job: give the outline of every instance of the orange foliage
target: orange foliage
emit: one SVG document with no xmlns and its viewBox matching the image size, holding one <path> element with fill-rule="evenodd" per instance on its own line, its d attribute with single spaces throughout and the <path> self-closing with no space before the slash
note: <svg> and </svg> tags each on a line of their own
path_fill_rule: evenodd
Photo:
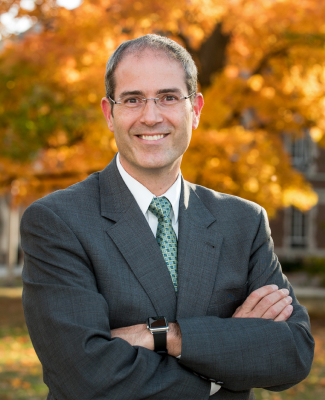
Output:
<svg viewBox="0 0 325 400">
<path fill-rule="evenodd" d="M 199 63 L 200 50 L 213 33 L 217 24 L 221 24 L 224 35 L 231 35 L 224 56 L 224 68 L 216 70 L 209 87 L 204 87 L 205 103 L 200 128 L 194 132 L 192 142 L 182 164 L 183 175 L 193 182 L 259 202 L 272 216 L 279 207 L 294 205 L 306 210 L 316 203 L 317 197 L 301 175 L 292 169 L 289 157 L 284 148 L 282 140 L 285 135 L 302 136 L 308 129 L 314 141 L 324 145 L 325 115 L 325 52 L 323 44 L 325 36 L 325 3 L 320 0 L 303 0 L 297 6 L 293 0 L 272 1 L 268 0 L 193 0 L 167 1 L 145 0 L 86 0 L 75 10 L 69 11 L 61 7 L 53 7 L 53 0 L 38 0 L 33 11 L 22 10 L 18 0 L 7 1 L 0 4 L 0 12 L 7 11 L 14 3 L 19 9 L 18 16 L 28 15 L 39 23 L 22 37 L 8 37 L 0 54 L 0 83 L 5 89 L 0 95 L 0 186 L 4 192 L 10 190 L 15 200 L 28 202 L 53 190 L 65 187 L 104 167 L 112 158 L 116 150 L 114 138 L 105 125 L 99 106 L 100 99 L 104 94 L 103 78 L 107 59 L 117 45 L 126 40 L 151 32 L 165 34 L 188 47 Z"/>
</svg>

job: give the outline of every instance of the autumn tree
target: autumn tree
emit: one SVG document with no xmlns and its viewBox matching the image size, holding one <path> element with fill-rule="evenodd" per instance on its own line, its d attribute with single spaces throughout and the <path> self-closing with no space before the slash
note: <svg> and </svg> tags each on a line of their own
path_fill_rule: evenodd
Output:
<svg viewBox="0 0 325 400">
<path fill-rule="evenodd" d="M 279 207 L 293 205 L 305 210 L 314 205 L 317 198 L 302 175 L 293 169 L 283 141 L 286 136 L 300 138 L 308 134 L 320 144 L 324 144 L 323 134 L 325 127 L 324 107 L 325 59 L 325 4 L 320 0 L 303 0 L 298 4 L 292 0 L 183 0 L 175 1 L 85 0 L 80 7 L 70 11 L 56 5 L 55 0 L 36 0 L 33 11 L 23 10 L 18 0 L 7 0 L 0 3 L 0 12 L 6 12 L 12 7 L 17 7 L 18 17 L 29 16 L 35 25 L 21 36 L 8 35 L 1 27 L 4 38 L 0 58 L 0 117 L 0 184 L 3 191 L 10 190 L 16 201 L 29 201 L 53 190 L 65 187 L 104 167 L 117 151 L 113 135 L 107 128 L 98 103 L 105 93 L 103 80 L 106 61 L 114 49 L 123 41 L 151 32 L 170 37 L 185 46 L 192 54 L 199 68 L 199 81 L 205 100 L 200 126 L 193 134 L 192 142 L 183 160 L 182 173 L 190 181 L 255 201 L 266 208 L 271 217 Z"/>
</svg>

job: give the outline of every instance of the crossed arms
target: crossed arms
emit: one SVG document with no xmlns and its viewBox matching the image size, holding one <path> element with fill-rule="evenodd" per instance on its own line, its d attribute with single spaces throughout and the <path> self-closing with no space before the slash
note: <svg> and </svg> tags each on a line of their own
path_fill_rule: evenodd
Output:
<svg viewBox="0 0 325 400">
<path fill-rule="evenodd" d="M 89 252 L 78 238 L 79 232 L 74 232 L 63 217 L 42 202 L 38 202 L 30 207 L 24 215 L 21 226 L 22 244 L 25 253 L 23 302 L 27 324 L 33 344 L 43 366 L 45 382 L 56 400 L 80 400 L 118 398 L 137 400 L 146 398 L 165 399 L 209 399 L 210 383 L 195 375 L 190 371 L 225 382 L 224 388 L 217 393 L 221 400 L 223 390 L 239 391 L 248 390 L 253 387 L 269 387 L 273 390 L 282 390 L 296 383 L 308 374 L 312 360 L 314 343 L 309 330 L 308 317 L 304 309 L 297 302 L 289 285 L 282 274 L 265 230 L 261 230 L 255 242 L 251 259 L 250 284 L 254 291 L 244 304 L 235 313 L 234 318 L 220 318 L 213 316 L 202 316 L 178 319 L 181 336 L 169 345 L 170 355 L 182 355 L 180 362 L 171 356 L 163 358 L 151 350 L 152 342 L 130 345 L 129 341 L 121 339 L 121 331 L 111 330 L 109 305 L 99 292 L 93 265 L 97 259 L 89 260 Z M 294 311 L 289 319 L 282 300 L 273 299 L 273 307 L 267 307 L 269 297 L 264 295 L 265 287 L 254 293 L 256 288 L 270 284 L 289 289 Z M 150 333 L 141 327 L 146 340 L 152 340 Z M 272 295 L 287 297 L 285 293 L 273 291 Z M 270 266 L 266 275 L 263 264 Z M 275 311 L 274 306 L 282 308 L 282 312 Z M 264 299 L 254 304 L 260 297 Z"/>
<path fill-rule="evenodd" d="M 242 305 L 238 307 L 232 318 L 260 318 L 272 320 L 278 322 L 287 320 L 292 313 L 293 309 L 291 305 L 292 299 L 287 289 L 278 290 L 278 285 L 269 285 L 258 289 L 251 293 Z M 152 334 L 148 330 L 146 324 L 132 325 L 134 326 L 120 328 L 111 330 L 111 338 L 120 338 L 126 341 L 132 346 L 141 346 L 154 352 L 154 342 Z M 182 341 L 181 331 L 178 323 L 169 323 L 170 330 L 167 335 L 167 346 L 168 354 L 175 357 L 181 355 Z"/>
</svg>

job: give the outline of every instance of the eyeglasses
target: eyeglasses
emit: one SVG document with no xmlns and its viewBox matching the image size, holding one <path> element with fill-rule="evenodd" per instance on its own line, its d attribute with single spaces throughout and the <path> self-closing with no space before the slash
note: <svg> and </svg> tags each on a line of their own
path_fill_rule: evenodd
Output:
<svg viewBox="0 0 325 400">
<path fill-rule="evenodd" d="M 145 99 L 140 96 L 136 96 L 132 95 L 123 97 L 119 99 L 121 101 L 116 101 L 109 97 L 108 98 L 111 102 L 117 105 L 124 109 L 130 109 L 139 110 L 144 108 L 148 100 L 153 100 L 158 107 L 162 109 L 166 109 L 171 107 L 175 107 L 181 103 L 181 101 L 189 98 L 196 94 L 194 92 L 188 96 L 182 97 L 177 96 L 179 95 L 173 94 L 161 94 L 154 98 L 149 98 Z"/>
</svg>

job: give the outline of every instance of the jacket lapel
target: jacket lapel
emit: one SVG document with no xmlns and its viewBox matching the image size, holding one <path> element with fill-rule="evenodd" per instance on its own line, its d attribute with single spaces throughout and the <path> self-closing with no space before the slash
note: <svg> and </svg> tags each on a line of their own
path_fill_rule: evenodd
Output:
<svg viewBox="0 0 325 400">
<path fill-rule="evenodd" d="M 119 250 L 150 299 L 157 314 L 165 316 L 171 321 L 175 319 L 176 309 L 176 297 L 173 285 L 165 262 L 158 244 L 146 220 L 134 198 L 121 177 L 118 171 L 115 158 L 101 173 L 99 177 L 101 208 L 101 215 L 106 218 L 115 222 L 115 224 L 109 226 L 106 231 Z"/>
<path fill-rule="evenodd" d="M 180 201 L 179 218 L 178 263 L 178 289 L 177 310 L 176 319 L 206 315 L 215 282 L 219 255 L 223 239 L 222 235 L 217 230 L 215 216 L 209 211 L 197 195 L 194 189 L 190 184 L 183 180 L 182 185 L 182 192 Z"/>
</svg>

